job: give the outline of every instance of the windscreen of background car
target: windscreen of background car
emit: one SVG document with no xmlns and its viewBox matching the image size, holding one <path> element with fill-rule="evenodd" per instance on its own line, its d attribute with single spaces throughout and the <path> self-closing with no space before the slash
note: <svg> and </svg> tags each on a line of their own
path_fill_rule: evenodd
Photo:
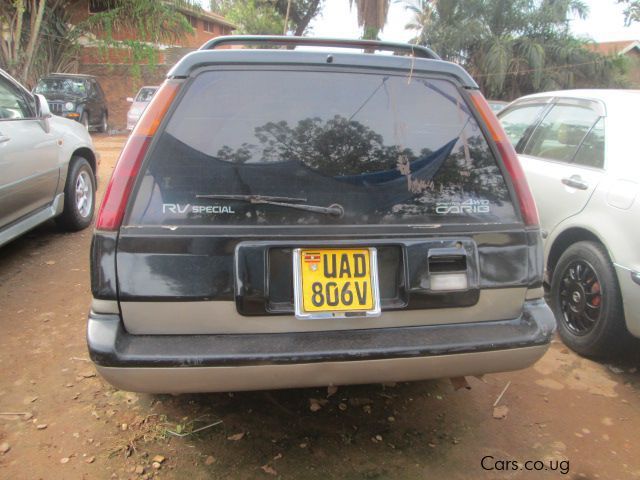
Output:
<svg viewBox="0 0 640 480">
<path fill-rule="evenodd" d="M 85 96 L 87 89 L 86 84 L 84 80 L 64 78 L 56 78 L 52 79 L 43 79 L 39 81 L 35 89 L 35 93 L 46 95 L 49 94 L 61 94 L 79 96 Z"/>
<path fill-rule="evenodd" d="M 150 102 L 157 89 L 157 88 L 146 87 L 141 89 L 138 93 L 136 97 L 135 102 Z"/>
<path fill-rule="evenodd" d="M 446 80 L 391 75 L 318 71 L 204 71 L 191 82 L 150 153 L 127 223 L 138 225 L 342 225 L 518 222 L 506 184 L 480 129 L 456 87 Z M 253 195 L 291 197 L 318 206 L 342 205 L 345 214 L 341 217 L 237 200 L 197 198 L 198 195 Z"/>
</svg>

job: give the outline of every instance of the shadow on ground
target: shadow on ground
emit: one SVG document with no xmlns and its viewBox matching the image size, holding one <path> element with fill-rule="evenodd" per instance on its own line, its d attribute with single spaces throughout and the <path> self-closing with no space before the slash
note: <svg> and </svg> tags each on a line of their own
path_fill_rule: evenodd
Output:
<svg viewBox="0 0 640 480">
<path fill-rule="evenodd" d="M 455 391 L 447 380 L 407 384 L 373 385 L 341 387 L 335 391 L 327 389 L 297 389 L 261 392 L 244 392 L 224 394 L 171 395 L 135 395 L 118 392 L 114 395 L 127 395 L 148 415 L 152 412 L 153 419 L 142 430 L 153 432 L 147 434 L 166 440 L 164 454 L 169 457 L 180 454 L 180 477 L 190 470 L 194 478 L 209 475 L 225 477 L 234 472 L 233 478 L 254 478 L 258 475 L 280 475 L 291 478 L 420 478 L 425 467 L 445 464 L 451 450 L 457 448 L 472 432 L 474 410 L 478 407 L 465 389 Z M 129 419 L 135 433 L 137 423 L 146 417 L 137 416 Z M 120 441 L 118 455 L 125 455 L 126 443 Z M 223 422 L 192 434 L 196 430 L 219 421 Z M 490 387 L 477 380 L 475 385 L 485 389 Z M 170 432 L 186 435 L 179 437 Z"/>
</svg>

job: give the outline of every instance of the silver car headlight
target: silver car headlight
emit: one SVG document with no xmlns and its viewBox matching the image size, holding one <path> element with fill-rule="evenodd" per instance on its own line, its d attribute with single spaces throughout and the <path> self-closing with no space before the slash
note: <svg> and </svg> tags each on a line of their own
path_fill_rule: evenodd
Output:
<svg viewBox="0 0 640 480">
<path fill-rule="evenodd" d="M 75 109 L 75 104 L 72 102 L 69 102 L 65 103 L 64 107 L 66 111 L 74 111 Z"/>
</svg>

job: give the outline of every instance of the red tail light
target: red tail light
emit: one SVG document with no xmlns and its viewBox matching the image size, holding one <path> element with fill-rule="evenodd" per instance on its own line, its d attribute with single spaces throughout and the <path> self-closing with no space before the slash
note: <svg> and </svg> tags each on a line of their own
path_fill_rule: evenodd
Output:
<svg viewBox="0 0 640 480">
<path fill-rule="evenodd" d="M 472 91 L 470 94 L 473 104 L 487 126 L 501 156 L 515 189 L 524 223 L 528 226 L 539 226 L 539 220 L 537 208 L 516 153 L 499 121 L 482 94 L 478 91 Z"/>
<path fill-rule="evenodd" d="M 172 81 L 165 81 L 156 93 L 148 106 L 145 110 L 121 152 L 110 180 L 97 218 L 96 229 L 114 231 L 120 228 L 131 191 L 150 143 L 168 109 L 176 95 L 179 88 L 179 83 Z"/>
</svg>

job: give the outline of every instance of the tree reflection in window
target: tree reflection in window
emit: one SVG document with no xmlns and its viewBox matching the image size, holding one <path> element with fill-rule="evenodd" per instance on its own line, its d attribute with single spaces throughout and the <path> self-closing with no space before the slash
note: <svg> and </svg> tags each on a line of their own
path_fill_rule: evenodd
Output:
<svg viewBox="0 0 640 480">
<path fill-rule="evenodd" d="M 396 145 L 384 145 L 382 136 L 360 122 L 337 115 L 326 121 L 318 117 L 300 120 L 293 128 L 285 121 L 269 122 L 255 129 L 255 137 L 260 144 L 245 143 L 235 150 L 226 145 L 219 149 L 216 156 L 219 160 L 241 164 L 249 162 L 259 164 L 285 162 L 298 162 L 320 174 L 333 177 L 338 180 L 342 177 L 362 177 L 361 185 L 381 184 L 397 180 L 401 176 L 410 177 L 406 189 L 413 194 L 422 194 L 432 190 L 439 195 L 458 195 L 471 194 L 498 202 L 508 199 L 508 192 L 488 145 L 478 129 L 466 125 L 467 133 L 466 139 L 471 164 L 466 157 L 461 136 L 443 158 L 432 157 L 433 151 L 425 147 L 418 152 Z M 418 165 L 423 168 L 436 161 L 426 176 L 412 179 Z"/>
</svg>

